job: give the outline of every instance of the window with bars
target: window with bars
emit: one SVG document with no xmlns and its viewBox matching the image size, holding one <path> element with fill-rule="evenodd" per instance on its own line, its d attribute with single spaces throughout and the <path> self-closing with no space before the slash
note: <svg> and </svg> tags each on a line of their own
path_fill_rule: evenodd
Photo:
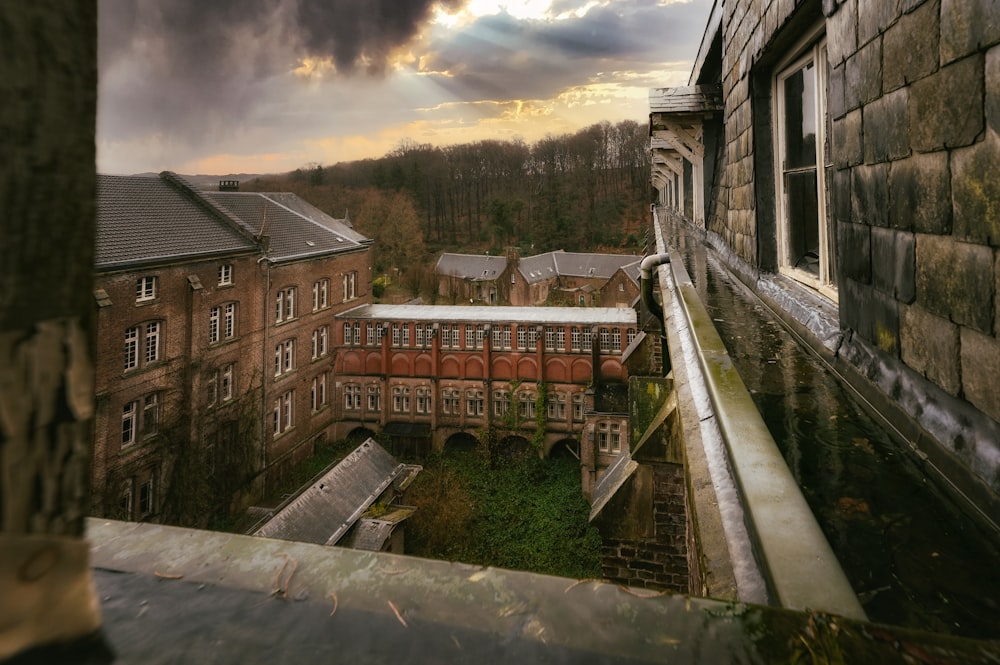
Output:
<svg viewBox="0 0 1000 665">
<path fill-rule="evenodd" d="M 214 344 L 224 340 L 232 339 L 236 336 L 237 324 L 237 303 L 231 302 L 210 308 L 209 331 L 209 344 Z"/>
<path fill-rule="evenodd" d="M 288 288 L 279 289 L 276 294 L 275 305 L 275 322 L 280 323 L 294 318 L 295 314 L 297 289 L 294 287 L 286 287 Z"/>
<path fill-rule="evenodd" d="M 326 356 L 328 351 L 329 326 L 322 326 L 313 331 L 312 336 L 312 356 L 313 360 Z"/>
<path fill-rule="evenodd" d="M 325 407 L 327 403 L 327 396 L 328 374 L 323 372 L 313 378 L 312 381 L 310 393 L 311 407 L 313 412 L 317 412 Z"/>
<path fill-rule="evenodd" d="M 410 411 L 410 388 L 406 386 L 394 386 L 392 389 L 392 409 L 394 413 L 401 414 L 408 414 Z"/>
<path fill-rule="evenodd" d="M 294 390 L 290 390 L 277 398 L 274 402 L 272 415 L 274 435 L 279 435 L 287 431 L 294 425 Z"/>
<path fill-rule="evenodd" d="M 367 387 L 367 410 L 370 412 L 381 412 L 381 387 L 377 384 L 372 384 Z"/>
<path fill-rule="evenodd" d="M 328 307 L 329 301 L 329 279 L 325 278 L 314 282 L 312 295 L 313 297 L 313 312 Z"/>
<path fill-rule="evenodd" d="M 161 350 L 163 325 L 162 321 L 150 321 L 126 329 L 124 337 L 124 370 L 132 370 L 159 361 L 162 357 L 162 348 Z"/>
<path fill-rule="evenodd" d="M 415 405 L 416 413 L 423 415 L 430 414 L 432 411 L 432 392 L 430 388 L 421 386 L 415 389 Z"/>
<path fill-rule="evenodd" d="M 361 409 L 361 386 L 357 384 L 347 384 L 344 388 L 344 408 L 348 411 L 357 411 Z"/>
<path fill-rule="evenodd" d="M 147 302 L 157 299 L 158 290 L 158 278 L 155 276 L 145 276 L 138 279 L 136 283 L 136 303 Z"/>
<path fill-rule="evenodd" d="M 466 393 L 466 414 L 469 416 L 480 417 L 484 415 L 485 411 L 484 404 L 485 406 L 484 391 L 480 390 L 468 390 Z"/>
<path fill-rule="evenodd" d="M 460 394 L 458 389 L 452 388 L 443 388 L 441 398 L 442 413 L 446 415 L 460 415 Z"/>
<path fill-rule="evenodd" d="M 290 372 L 294 370 L 295 342 L 294 338 L 278 343 L 275 348 L 274 365 L 274 374 L 276 377 Z"/>
</svg>

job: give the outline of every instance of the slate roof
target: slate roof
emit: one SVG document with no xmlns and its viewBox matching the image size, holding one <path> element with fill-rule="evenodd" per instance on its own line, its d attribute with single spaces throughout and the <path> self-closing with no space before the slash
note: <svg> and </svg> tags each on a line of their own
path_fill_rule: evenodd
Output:
<svg viewBox="0 0 1000 665">
<path fill-rule="evenodd" d="M 303 201 L 293 194 L 284 193 L 228 192 L 202 192 L 203 196 L 227 213 L 236 217 L 248 226 L 254 235 L 270 237 L 267 257 L 276 263 L 335 252 L 356 250 L 370 244 L 369 240 L 341 221 L 336 220 Z"/>
<path fill-rule="evenodd" d="M 519 323 L 538 324 L 613 324 L 636 325 L 636 313 L 632 308 L 503 306 L 458 306 L 374 304 L 360 306 L 336 315 L 337 320 L 365 320 L 388 321 L 399 320 L 441 322 Z"/>
<path fill-rule="evenodd" d="M 497 279 L 507 267 L 507 259 L 503 256 L 476 255 L 445 253 L 439 257 L 435 270 L 435 274 L 444 275 L 477 281 L 489 281 Z"/>
<path fill-rule="evenodd" d="M 609 279 L 618 269 L 635 263 L 634 274 L 638 280 L 638 266 L 642 256 L 628 255 L 567 252 L 560 250 L 521 259 L 518 269 L 528 283 L 535 283 L 559 276 L 565 276 L 601 279 Z"/>
<path fill-rule="evenodd" d="M 375 501 L 398 479 L 411 480 L 420 467 L 401 464 L 373 439 L 369 438 L 344 459 L 278 512 L 252 535 L 334 546 Z"/>
<path fill-rule="evenodd" d="M 216 214 L 187 189 L 164 177 L 97 175 L 97 226 L 95 249 L 95 265 L 98 270 L 184 258 L 254 250 L 254 242 Z"/>
</svg>

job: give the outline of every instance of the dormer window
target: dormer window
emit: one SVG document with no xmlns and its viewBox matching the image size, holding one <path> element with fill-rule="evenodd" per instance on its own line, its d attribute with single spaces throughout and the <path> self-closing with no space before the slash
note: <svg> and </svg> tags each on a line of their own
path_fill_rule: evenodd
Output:
<svg viewBox="0 0 1000 665">
<path fill-rule="evenodd" d="M 138 279 L 136 283 L 136 302 L 145 302 L 155 300 L 157 296 L 157 277 L 153 276 L 145 276 Z"/>
</svg>

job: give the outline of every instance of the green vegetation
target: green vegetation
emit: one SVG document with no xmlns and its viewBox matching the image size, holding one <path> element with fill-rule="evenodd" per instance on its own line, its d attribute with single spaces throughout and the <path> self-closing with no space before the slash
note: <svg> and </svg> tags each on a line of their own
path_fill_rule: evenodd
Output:
<svg viewBox="0 0 1000 665">
<path fill-rule="evenodd" d="M 412 555 L 508 568 L 581 579 L 600 577 L 600 535 L 588 522 L 589 507 L 580 490 L 579 466 L 575 460 L 538 458 L 531 456 L 510 459 L 494 467 L 474 451 L 457 451 L 430 457 L 409 493 L 406 501 L 419 508 L 407 524 L 407 552 Z"/>
</svg>

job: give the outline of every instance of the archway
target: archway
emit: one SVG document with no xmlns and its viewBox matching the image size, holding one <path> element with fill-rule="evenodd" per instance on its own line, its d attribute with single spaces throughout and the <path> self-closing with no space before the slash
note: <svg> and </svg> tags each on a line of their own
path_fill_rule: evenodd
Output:
<svg viewBox="0 0 1000 665">
<path fill-rule="evenodd" d="M 500 445 L 500 452 L 503 457 L 513 460 L 517 460 L 526 459 L 530 457 L 537 456 L 537 451 L 525 437 L 518 435 L 509 435 L 502 439 Z"/>
<path fill-rule="evenodd" d="M 363 427 L 357 427 L 349 432 L 345 439 L 353 448 L 358 446 L 369 438 L 376 438 L 376 434 L 370 429 Z"/>
<path fill-rule="evenodd" d="M 548 451 L 548 457 L 555 459 L 573 459 L 578 461 L 580 457 L 579 451 L 580 445 L 578 440 L 567 437 L 556 441 Z"/>
<path fill-rule="evenodd" d="M 479 445 L 478 439 L 470 433 L 466 432 L 458 432 L 448 437 L 444 445 L 444 452 L 446 455 L 451 453 L 464 454 L 475 452 Z"/>
</svg>

